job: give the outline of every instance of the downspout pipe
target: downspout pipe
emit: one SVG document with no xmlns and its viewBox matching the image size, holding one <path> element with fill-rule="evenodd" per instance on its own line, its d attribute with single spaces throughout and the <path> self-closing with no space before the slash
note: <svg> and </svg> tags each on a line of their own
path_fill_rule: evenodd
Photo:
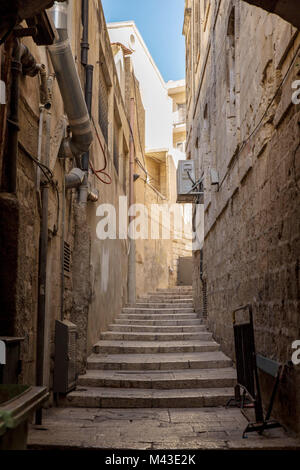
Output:
<svg viewBox="0 0 300 470">
<path fill-rule="evenodd" d="M 92 65 L 86 65 L 85 70 L 86 74 L 85 95 L 85 99 L 89 115 L 90 117 L 91 115 L 92 107 L 92 103 L 93 81 L 93 76 L 94 66 Z M 88 172 L 89 168 L 89 152 L 87 152 L 83 155 L 82 160 L 82 169 L 87 172 Z"/>
<path fill-rule="evenodd" d="M 130 248 L 128 260 L 128 300 L 130 304 L 134 304 L 136 301 L 136 273 L 135 264 L 136 250 L 135 241 L 132 233 L 129 233 L 129 244 Z M 130 147 L 129 170 L 129 207 L 132 207 L 135 201 L 134 186 L 134 176 L 135 156 L 135 152 L 133 136 L 134 122 L 134 115 L 135 103 L 134 98 L 131 98 L 130 107 L 130 124 L 131 128 L 130 139 Z M 134 217 L 130 215 L 129 220 L 130 227 L 132 227 Z"/>
<path fill-rule="evenodd" d="M 49 52 L 60 90 L 72 134 L 72 136 L 64 139 L 62 145 L 62 149 L 66 157 L 75 157 L 78 166 L 81 166 L 81 158 L 84 153 L 88 152 L 93 139 L 92 129 L 89 115 L 77 70 L 68 37 L 67 28 L 67 6 L 63 3 L 59 3 L 55 2 L 53 8 L 49 11 L 52 15 L 54 23 L 59 35 L 59 39 L 52 45 L 48 47 Z"/>
<path fill-rule="evenodd" d="M 78 188 L 83 183 L 85 176 L 85 174 L 81 169 L 77 168 L 73 168 L 70 172 L 69 174 L 65 175 L 65 188 L 67 189 Z"/>
<path fill-rule="evenodd" d="M 47 310 L 46 306 L 47 298 L 47 273 L 48 251 L 48 220 L 49 198 L 49 181 L 41 186 L 42 200 L 42 211 L 40 235 L 39 266 L 39 283 L 38 296 L 37 347 L 36 372 L 36 385 L 43 386 L 45 382 L 45 354 L 46 356 L 45 342 L 49 340 L 46 337 L 47 319 Z M 52 79 L 46 80 L 40 91 L 41 102 L 45 100 L 45 91 L 47 97 L 45 105 L 47 107 L 44 112 L 41 112 L 40 119 L 42 124 L 40 126 L 43 131 L 44 113 L 45 113 L 46 134 L 45 157 L 44 163 L 48 168 L 50 161 L 50 147 L 51 125 L 51 93 L 49 93 L 48 82 L 52 92 Z M 36 412 L 36 424 L 42 424 L 42 408 Z M 38 181 L 39 187 L 40 189 L 40 181 Z M 46 72 L 44 77 L 47 77 Z"/>
<path fill-rule="evenodd" d="M 87 66 L 88 62 L 88 56 L 89 44 L 88 40 L 89 36 L 89 0 L 82 0 L 82 20 L 83 32 L 81 44 L 81 63 L 83 66 Z"/>
<path fill-rule="evenodd" d="M 7 170 L 7 190 L 11 193 L 16 193 L 17 187 L 17 165 L 18 145 L 19 119 L 19 108 L 20 86 L 20 78 L 21 74 L 33 77 L 37 75 L 41 69 L 41 65 L 38 65 L 27 47 L 16 39 L 15 43 L 11 65 L 11 78 L 10 105 L 9 114 L 7 120 L 8 135 L 7 146 L 8 151 Z"/>
</svg>

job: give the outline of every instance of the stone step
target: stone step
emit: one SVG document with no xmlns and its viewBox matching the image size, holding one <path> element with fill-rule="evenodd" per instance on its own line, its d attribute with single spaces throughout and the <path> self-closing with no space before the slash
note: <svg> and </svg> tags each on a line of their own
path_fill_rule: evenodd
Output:
<svg viewBox="0 0 300 470">
<path fill-rule="evenodd" d="M 189 304 L 193 305 L 193 300 L 192 298 L 184 299 L 175 299 L 172 297 L 166 300 L 164 299 L 166 298 L 160 298 L 157 300 L 150 300 L 152 299 L 145 297 L 147 298 L 142 298 L 138 299 L 135 305 L 137 305 L 140 303 L 144 303 L 148 304 L 155 303 L 166 303 L 172 305 L 179 303 L 184 305 Z"/>
<path fill-rule="evenodd" d="M 83 388 L 79 387 L 76 390 L 70 393 L 64 398 L 60 398 L 60 404 L 64 406 L 90 408 L 183 408 L 224 406 L 233 395 L 233 388 L 216 388 L 160 390 L 154 389 L 130 389 L 108 388 L 99 388 L 93 387 Z"/>
<path fill-rule="evenodd" d="M 101 334 L 100 338 L 104 340 L 136 341 L 174 341 L 201 340 L 208 341 L 212 339 L 212 333 L 208 332 L 192 332 L 187 333 L 183 332 L 173 333 L 169 333 L 141 332 L 132 332 L 112 331 L 108 331 Z"/>
<path fill-rule="evenodd" d="M 177 326 L 160 326 L 138 325 L 123 324 L 117 323 L 119 324 L 112 324 L 108 326 L 109 331 L 136 332 L 144 332 L 165 333 L 163 332 L 172 333 L 176 333 L 180 332 L 182 333 L 197 332 L 201 332 L 206 331 L 206 326 L 201 324 L 197 325 Z"/>
<path fill-rule="evenodd" d="M 202 340 L 185 341 L 125 341 L 101 340 L 94 345 L 93 351 L 96 353 L 121 354 L 142 354 L 182 352 L 206 352 L 219 350 L 219 345 L 213 341 L 200 341 Z"/>
<path fill-rule="evenodd" d="M 232 361 L 222 352 L 217 350 L 213 352 L 189 353 L 172 353 L 140 354 L 92 354 L 88 359 L 87 364 L 88 370 L 171 370 L 221 368 L 232 367 Z"/>
<path fill-rule="evenodd" d="M 139 314 L 123 313 L 125 314 L 120 314 L 116 319 L 115 321 L 118 321 L 120 319 L 142 320 L 153 320 L 157 319 L 164 320 L 188 320 L 197 319 L 198 317 L 196 313 L 170 314 Z"/>
<path fill-rule="evenodd" d="M 182 303 L 181 302 L 185 300 L 189 302 L 193 302 L 193 299 L 190 297 L 183 296 L 173 295 L 170 294 L 169 296 L 161 295 L 163 296 L 156 295 L 152 295 L 143 300 L 148 300 L 151 302 L 163 302 L 167 303 L 169 302 L 173 303 L 172 301 L 173 299 L 174 303 L 178 302 Z"/>
<path fill-rule="evenodd" d="M 131 388 L 140 389 L 185 389 L 208 388 L 220 388 L 233 387 L 236 383 L 236 372 L 231 368 L 226 368 L 222 369 L 214 369 L 166 371 L 122 371 L 100 370 L 90 370 L 84 375 L 78 377 L 78 386 L 89 387 Z"/>
<path fill-rule="evenodd" d="M 164 293 L 159 291 L 157 292 L 151 292 L 146 294 L 145 297 L 149 298 L 150 297 L 154 296 L 158 296 L 161 298 L 179 297 L 186 298 L 193 298 L 193 293 L 192 291 L 180 292 L 168 292 Z"/>
<path fill-rule="evenodd" d="M 168 314 L 176 314 L 193 313 L 195 312 L 193 307 L 185 308 L 164 308 L 160 309 L 150 308 L 130 308 L 126 307 L 122 309 L 122 313 L 127 314 L 155 314 L 159 315 Z"/>
<path fill-rule="evenodd" d="M 182 320 L 164 320 L 156 319 L 160 317 L 155 317 L 155 319 L 145 320 L 134 319 L 128 318 L 120 318 L 120 316 L 115 320 L 116 324 L 132 325 L 139 326 L 143 325 L 154 326 L 180 326 L 203 325 L 203 323 L 201 319 L 197 318 L 193 319 Z"/>
<path fill-rule="evenodd" d="M 181 300 L 181 299 L 186 300 L 192 301 L 193 299 L 192 295 L 188 294 L 176 294 L 168 293 L 170 294 L 155 293 L 151 293 L 153 294 L 149 294 L 145 297 L 148 299 L 158 298 L 159 300 L 163 299 L 164 300 L 168 299 Z"/>
<path fill-rule="evenodd" d="M 188 293 L 192 294 L 193 292 L 193 291 L 192 287 L 181 287 L 179 288 L 174 288 L 164 289 L 160 289 L 160 288 L 155 291 L 148 293 L 151 294 L 160 293 L 164 294 L 173 293 L 177 294 Z"/>
<path fill-rule="evenodd" d="M 194 307 L 192 302 L 186 303 L 166 303 L 146 302 L 138 302 L 138 303 L 130 305 L 130 304 L 125 307 L 128 308 L 134 308 L 134 307 L 139 309 L 141 308 L 158 309 L 158 310 L 167 308 L 168 309 L 173 309 L 192 308 L 194 312 Z"/>
</svg>

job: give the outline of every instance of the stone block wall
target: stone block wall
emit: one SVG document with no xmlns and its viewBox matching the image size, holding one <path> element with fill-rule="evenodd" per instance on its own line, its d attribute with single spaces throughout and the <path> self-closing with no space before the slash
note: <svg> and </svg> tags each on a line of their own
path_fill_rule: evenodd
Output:
<svg viewBox="0 0 300 470">
<path fill-rule="evenodd" d="M 195 116 L 188 125 L 188 151 L 199 163 L 200 173 L 204 172 L 204 269 L 204 278 L 207 283 L 208 323 L 222 349 L 235 360 L 233 334 L 232 311 L 239 306 L 249 303 L 253 304 L 256 347 L 258 353 L 285 364 L 292 359 L 292 342 L 300 338 L 299 290 L 300 222 L 299 122 L 300 112 L 299 106 L 292 103 L 292 83 L 299 78 L 299 64 L 300 36 L 297 30 L 278 17 L 239 1 L 211 2 L 209 16 L 206 20 L 206 29 L 201 31 L 202 53 L 195 71 L 195 90 L 188 113 Z M 276 399 L 274 415 L 294 431 L 300 432 L 299 365 L 288 369 Z M 268 401 L 272 387 L 270 377 L 262 376 L 262 387 L 264 406 Z M 201 281 L 196 268 L 194 281 L 197 303 L 201 301 Z M 220 185 L 211 186 L 211 167 L 217 171 Z M 230 36 L 230 16 L 234 10 L 233 44 Z M 192 15 L 190 27 L 194 24 Z M 235 93 L 232 101 L 232 89 Z"/>
</svg>

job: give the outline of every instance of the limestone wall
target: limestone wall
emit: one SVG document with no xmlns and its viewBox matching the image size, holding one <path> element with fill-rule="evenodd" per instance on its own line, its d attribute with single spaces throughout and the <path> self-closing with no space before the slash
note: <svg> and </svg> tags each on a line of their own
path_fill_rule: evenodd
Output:
<svg viewBox="0 0 300 470">
<path fill-rule="evenodd" d="M 50 166 L 57 184 L 59 196 L 59 207 L 55 191 L 49 187 L 48 250 L 46 296 L 46 310 L 44 383 L 52 387 L 52 377 L 54 362 L 54 336 L 55 320 L 64 316 L 78 325 L 78 373 L 84 369 L 86 359 L 93 345 L 127 300 L 127 252 L 126 241 L 100 241 L 96 235 L 96 227 L 99 219 L 95 213 L 99 204 L 108 203 L 118 206 L 119 197 L 125 194 L 128 176 L 126 170 L 129 145 L 129 128 L 127 120 L 125 105 L 122 99 L 101 4 L 93 0 L 90 4 L 90 36 L 89 63 L 94 65 L 93 98 L 92 115 L 96 128 L 90 154 L 91 161 L 95 169 L 103 168 L 105 151 L 108 160 L 106 172 L 112 177 L 112 185 L 105 185 L 90 173 L 90 182 L 100 193 L 98 204 L 88 202 L 87 207 L 79 206 L 77 190 L 67 191 L 64 222 L 62 216 L 63 194 L 62 190 L 64 174 L 72 168 L 72 161 L 61 161 L 57 156 L 62 136 L 63 106 L 56 79 L 53 86 L 51 115 L 50 156 Z M 20 379 L 23 383 L 34 384 L 36 375 L 36 355 L 39 258 L 41 209 L 40 194 L 35 185 L 36 167 L 30 157 L 37 158 L 39 114 L 39 78 L 23 77 L 21 81 L 19 150 L 18 163 L 17 196 L 7 194 L 5 174 L 1 176 L 1 211 L 2 215 L 1 234 L 2 247 L 1 256 L 1 301 L 0 334 L 24 337 L 22 348 L 23 369 Z M 80 2 L 73 1 L 70 9 L 71 43 L 78 71 L 84 89 L 84 69 L 80 62 L 80 40 L 82 31 Z M 98 121 L 99 105 L 99 67 L 103 68 L 110 86 L 109 125 L 107 142 L 104 137 Z M 113 135 L 115 131 L 111 117 L 114 113 L 118 115 L 121 125 L 119 161 L 121 170 L 119 176 L 113 162 Z M 62 232 L 64 224 L 64 241 L 69 244 L 71 252 L 71 272 L 64 272 L 63 311 L 61 301 L 62 278 L 61 261 Z M 39 63 L 45 63 L 49 75 L 53 70 L 46 47 L 37 47 L 31 38 L 23 40 Z M 43 135 L 42 162 L 45 162 L 46 142 L 46 128 L 44 124 Z M 1 149 L 0 160 L 7 162 L 5 144 Z M 1 56 L 5 60 L 4 48 Z M 59 229 L 55 234 L 55 226 Z M 57 226 L 57 212 L 59 217 Z"/>
<path fill-rule="evenodd" d="M 299 54 L 300 38 L 296 29 L 278 17 L 239 1 L 210 2 L 210 7 L 205 16 L 201 5 L 201 56 L 194 64 L 195 88 L 190 98 L 188 134 L 188 150 L 199 163 L 200 172 L 205 171 L 205 202 L 204 277 L 207 283 L 208 323 L 225 352 L 234 358 L 234 349 L 231 313 L 234 308 L 249 303 L 253 305 L 257 352 L 267 357 L 284 363 L 292 358 L 292 341 L 300 339 L 299 291 L 300 218 L 299 207 L 299 105 L 292 104 L 292 82 L 299 78 Z M 296 431 L 300 430 L 299 369 L 296 365 L 287 375 L 280 389 L 274 411 L 280 419 Z M 264 404 L 271 391 L 271 380 L 262 377 Z M 219 177 L 219 187 L 211 185 L 211 169 L 216 169 Z M 201 284 L 198 273 L 196 273 L 196 302 L 200 302 Z M 196 25 L 192 14 L 189 26 L 194 34 Z M 194 13 L 196 0 L 190 3 Z"/>
</svg>

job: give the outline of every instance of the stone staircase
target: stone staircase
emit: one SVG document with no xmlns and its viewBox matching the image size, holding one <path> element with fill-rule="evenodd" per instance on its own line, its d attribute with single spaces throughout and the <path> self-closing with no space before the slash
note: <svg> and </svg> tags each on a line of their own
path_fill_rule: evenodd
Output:
<svg viewBox="0 0 300 470">
<path fill-rule="evenodd" d="M 62 403 L 63 406 L 92 408 L 179 408 L 222 406 L 232 397 L 236 376 L 230 359 L 221 352 L 218 344 L 213 340 L 212 335 L 194 311 L 191 287 L 176 287 L 171 289 L 161 290 L 151 293 L 145 298 L 138 300 L 136 304 L 125 307 L 106 333 L 102 334 L 100 340 L 94 347 L 93 354 L 88 358 L 87 373 L 79 377 L 76 390 L 68 394 Z"/>
</svg>

